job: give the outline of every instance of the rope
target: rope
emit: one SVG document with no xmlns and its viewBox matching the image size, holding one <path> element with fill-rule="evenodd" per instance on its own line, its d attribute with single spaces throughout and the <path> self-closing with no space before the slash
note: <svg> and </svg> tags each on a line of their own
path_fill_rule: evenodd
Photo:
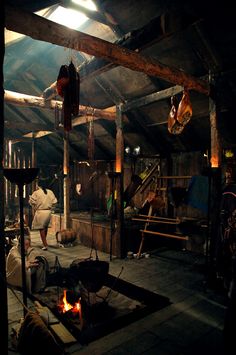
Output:
<svg viewBox="0 0 236 355">
<path fill-rule="evenodd" d="M 26 306 L 24 304 L 18 296 L 11 285 L 8 284 L 7 286 L 11 291 L 18 301 L 27 312 L 30 312 L 30 309 Z"/>
</svg>

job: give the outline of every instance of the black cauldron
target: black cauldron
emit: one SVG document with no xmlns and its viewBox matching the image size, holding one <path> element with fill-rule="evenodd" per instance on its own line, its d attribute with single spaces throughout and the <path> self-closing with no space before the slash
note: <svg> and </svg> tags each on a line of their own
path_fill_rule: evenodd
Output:
<svg viewBox="0 0 236 355">
<path fill-rule="evenodd" d="M 70 266 L 70 270 L 75 274 L 76 274 L 76 278 L 78 278 L 84 287 L 88 292 L 94 292 L 92 293 L 98 292 L 105 283 L 109 270 L 109 263 L 105 261 L 95 260 L 91 259 L 87 259 L 85 260 L 74 260 Z"/>
</svg>

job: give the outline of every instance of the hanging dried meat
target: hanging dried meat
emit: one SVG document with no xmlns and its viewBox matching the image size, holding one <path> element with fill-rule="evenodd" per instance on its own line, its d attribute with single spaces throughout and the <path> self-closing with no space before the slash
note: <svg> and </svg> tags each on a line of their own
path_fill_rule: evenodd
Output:
<svg viewBox="0 0 236 355">
<path fill-rule="evenodd" d="M 188 90 L 185 89 L 183 92 L 183 95 L 178 107 L 177 114 L 177 121 L 184 126 L 189 122 L 192 116 L 192 106 L 191 104 Z"/>
<path fill-rule="evenodd" d="M 76 70 L 72 62 L 68 65 L 70 66 L 65 65 L 61 66 L 58 76 L 57 81 L 57 91 L 59 95 L 63 98 L 63 106 L 62 111 L 63 109 L 64 123 L 64 129 L 67 131 L 71 130 L 72 127 L 71 122 L 72 116 L 78 116 L 79 112 L 79 106 L 80 84 L 80 79 L 79 74 Z"/>
<path fill-rule="evenodd" d="M 172 134 L 178 135 L 179 134 L 183 131 L 184 127 L 177 119 L 177 111 L 178 109 L 177 100 L 175 96 L 172 96 L 171 99 L 171 109 L 168 118 L 168 131 Z"/>
<path fill-rule="evenodd" d="M 57 91 L 59 95 L 63 98 L 64 98 L 64 94 L 66 86 L 69 84 L 69 79 L 68 66 L 66 65 L 62 65 L 59 72 L 57 80 Z"/>
</svg>

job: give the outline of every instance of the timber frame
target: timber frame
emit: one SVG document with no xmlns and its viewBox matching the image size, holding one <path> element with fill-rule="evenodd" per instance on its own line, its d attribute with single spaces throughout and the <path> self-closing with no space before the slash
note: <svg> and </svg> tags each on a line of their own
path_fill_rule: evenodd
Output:
<svg viewBox="0 0 236 355">
<path fill-rule="evenodd" d="M 210 87 L 208 83 L 183 72 L 175 68 L 171 68 L 150 58 L 147 58 L 136 52 L 120 46 L 81 32 L 73 30 L 31 13 L 12 7 L 6 6 L 6 19 L 5 24 L 7 29 L 30 36 L 34 39 L 56 44 L 61 46 L 84 52 L 91 55 L 105 59 L 114 63 L 136 71 L 142 72 L 148 75 L 161 78 L 171 83 L 180 85 L 192 90 L 195 90 L 206 95 L 210 95 Z"/>
</svg>

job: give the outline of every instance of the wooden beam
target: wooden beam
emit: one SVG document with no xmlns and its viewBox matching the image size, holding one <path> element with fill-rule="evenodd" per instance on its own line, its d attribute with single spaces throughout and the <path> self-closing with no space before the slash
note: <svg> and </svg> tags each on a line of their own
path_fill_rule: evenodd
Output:
<svg viewBox="0 0 236 355">
<path fill-rule="evenodd" d="M 1 315 L 0 319 L 1 339 L 1 353 L 8 354 L 8 314 L 7 293 L 6 270 L 5 238 L 4 235 L 5 215 L 5 211 L 4 180 L 3 168 L 4 154 L 4 83 L 3 68 L 5 47 L 4 44 L 4 31 L 5 11 L 4 1 L 1 1 L 0 4 L 0 206 L 1 204 L 0 213 L 0 293 Z"/>
<path fill-rule="evenodd" d="M 76 50 L 84 52 L 91 55 L 103 58 L 114 63 L 136 71 L 144 73 L 151 76 L 155 76 L 174 84 L 177 84 L 204 94 L 209 96 L 210 90 L 209 84 L 182 71 L 160 63 L 156 60 L 147 57 L 118 45 L 75 30 L 70 29 L 65 26 L 55 23 L 35 14 L 24 11 L 17 8 L 6 6 L 6 18 L 5 25 L 7 29 L 17 32 L 22 33 L 35 39 L 51 43 Z"/>
<path fill-rule="evenodd" d="M 56 106 L 61 110 L 62 108 L 62 101 L 54 100 L 46 101 L 44 98 L 30 95 L 23 94 L 6 90 L 5 91 L 4 100 L 8 103 L 26 107 L 31 107 L 54 110 Z M 116 111 L 115 106 L 104 109 L 91 108 L 86 106 L 80 105 L 79 110 L 81 115 L 86 116 L 92 116 L 97 119 L 101 118 L 109 120 L 116 120 Z M 80 116 L 74 118 L 72 122 L 73 127 L 80 124 Z M 84 124 L 85 118 L 82 118 L 81 120 Z"/>
<path fill-rule="evenodd" d="M 187 240 L 185 241 L 189 240 L 189 237 L 187 236 L 182 236 L 170 234 L 159 232 L 148 230 L 140 230 L 141 233 L 145 233 L 155 235 L 163 236 L 168 238 L 172 238 L 180 240 Z"/>
<path fill-rule="evenodd" d="M 190 26 L 194 25 L 195 21 L 184 14 L 183 14 L 181 19 L 178 14 L 179 21 L 176 22 L 176 14 L 171 12 L 170 13 L 166 13 L 153 19 L 147 24 L 141 28 L 132 31 L 125 35 L 121 38 L 116 41 L 115 44 L 129 49 L 134 51 L 134 50 L 139 52 L 152 45 L 165 39 L 169 39 L 169 37 L 177 32 L 184 31 Z M 87 61 L 81 64 L 79 68 L 80 74 L 80 78 L 81 82 L 89 77 L 90 78 L 97 76 L 117 66 L 117 65 L 106 60 L 99 58 L 94 57 Z"/>
<path fill-rule="evenodd" d="M 178 85 L 177 86 L 171 87 L 167 89 L 157 92 L 150 94 L 134 100 L 131 100 L 121 106 L 122 112 L 125 112 L 133 109 L 137 109 L 139 107 L 144 106 L 151 103 L 165 99 L 177 94 L 183 91 L 183 87 Z"/>
</svg>

